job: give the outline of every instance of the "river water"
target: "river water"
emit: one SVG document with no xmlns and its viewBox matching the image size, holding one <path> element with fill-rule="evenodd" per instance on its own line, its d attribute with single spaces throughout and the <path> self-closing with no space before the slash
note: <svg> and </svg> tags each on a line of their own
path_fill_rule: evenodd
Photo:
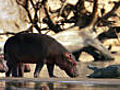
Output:
<svg viewBox="0 0 120 90">
<path fill-rule="evenodd" d="M 112 80 L 111 81 L 110 79 L 111 83 L 107 81 L 109 81 L 109 80 L 105 80 L 105 83 L 103 79 L 102 81 L 100 80 L 101 81 L 97 80 L 85 80 L 73 81 L 69 80 L 71 81 L 66 80 L 68 81 L 58 81 L 60 80 L 56 81 L 58 80 L 52 81 L 40 81 L 42 80 L 34 81 L 30 81 L 22 80 L 24 81 L 18 80 L 11 80 L 7 81 L 1 80 L 0 83 L 0 90 L 120 90 L 120 81 L 117 80 L 113 80 L 113 83 Z"/>
</svg>

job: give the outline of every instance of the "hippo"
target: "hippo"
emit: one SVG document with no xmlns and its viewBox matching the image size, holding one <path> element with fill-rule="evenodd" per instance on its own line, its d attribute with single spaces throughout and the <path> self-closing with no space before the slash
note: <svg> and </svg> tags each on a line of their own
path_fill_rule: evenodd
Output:
<svg viewBox="0 0 120 90">
<path fill-rule="evenodd" d="M 77 63 L 73 55 L 63 46 L 55 40 L 55 39 L 48 35 L 35 33 L 19 33 L 7 39 L 4 46 L 4 59 L 7 63 L 7 65 L 9 69 L 6 73 L 7 78 L 8 77 L 10 76 L 10 72 L 12 71 L 12 75 L 13 77 L 17 77 L 19 76 L 17 67 L 20 66 L 22 67 L 22 64 L 25 63 L 35 63 L 36 65 L 36 67 L 34 73 L 34 77 L 38 77 L 41 70 L 45 63 L 47 66 L 48 72 L 50 77 L 56 77 L 53 73 L 54 69 L 54 65 L 56 65 L 66 72 L 68 76 L 72 77 L 76 77 L 80 74 L 79 73 L 77 66 Z M 23 74 L 23 70 L 21 67 L 22 71 L 22 75 Z"/>
</svg>

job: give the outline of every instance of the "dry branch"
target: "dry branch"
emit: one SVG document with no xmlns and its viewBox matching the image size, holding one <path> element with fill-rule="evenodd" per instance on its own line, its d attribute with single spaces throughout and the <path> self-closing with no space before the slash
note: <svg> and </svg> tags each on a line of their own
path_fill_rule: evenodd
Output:
<svg viewBox="0 0 120 90">
<path fill-rule="evenodd" d="M 47 17 L 43 19 L 43 22 L 47 24 L 49 28 L 50 29 L 54 31 L 56 33 L 60 32 L 61 31 L 62 31 L 61 27 L 57 24 L 54 24 L 48 12 L 49 12 L 48 5 L 47 1 L 43 3 L 46 16 Z"/>
<path fill-rule="evenodd" d="M 111 11 L 110 11 L 104 15 L 104 16 L 100 18 L 96 21 L 95 25 L 98 25 L 101 21 L 106 20 L 110 17 L 114 16 L 115 15 L 115 11 L 120 7 L 120 1 L 118 2 L 114 2 L 115 5 L 114 6 Z"/>
</svg>

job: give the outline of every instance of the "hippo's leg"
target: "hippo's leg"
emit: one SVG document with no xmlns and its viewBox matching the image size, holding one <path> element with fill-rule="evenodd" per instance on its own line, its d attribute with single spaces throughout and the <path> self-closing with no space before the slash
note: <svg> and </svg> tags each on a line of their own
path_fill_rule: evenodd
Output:
<svg viewBox="0 0 120 90">
<path fill-rule="evenodd" d="M 31 70 L 30 65 L 28 64 L 24 64 L 24 72 L 30 72 Z"/>
<path fill-rule="evenodd" d="M 14 77 L 18 77 L 19 75 L 19 67 L 17 63 L 13 65 L 15 66 L 12 67 L 12 76 Z"/>
<path fill-rule="evenodd" d="M 6 74 L 6 77 L 10 77 L 10 76 L 12 69 L 10 66 L 9 69 L 5 74 Z"/>
<path fill-rule="evenodd" d="M 57 76 L 53 75 L 54 68 L 54 64 L 47 64 L 47 66 L 48 72 L 50 77 L 55 77 Z"/>
<path fill-rule="evenodd" d="M 10 77 L 10 75 L 12 71 L 12 64 L 9 62 L 7 62 L 8 70 L 5 74 L 6 74 L 6 77 Z"/>
<path fill-rule="evenodd" d="M 43 62 L 38 62 L 40 63 L 37 63 L 34 74 L 34 77 L 37 78 L 38 77 L 41 70 L 44 64 Z"/>
<path fill-rule="evenodd" d="M 19 77 L 23 77 L 24 75 L 24 64 L 23 63 L 19 63 L 19 67 L 18 71 L 19 69 L 19 74 L 18 75 Z"/>
</svg>

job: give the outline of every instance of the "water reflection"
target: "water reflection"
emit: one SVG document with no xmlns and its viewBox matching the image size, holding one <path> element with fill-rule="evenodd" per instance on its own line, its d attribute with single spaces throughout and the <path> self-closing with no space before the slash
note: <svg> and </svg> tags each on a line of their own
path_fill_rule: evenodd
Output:
<svg viewBox="0 0 120 90">
<path fill-rule="evenodd" d="M 120 90 L 120 83 L 118 84 L 112 84 L 114 85 L 110 84 L 106 85 L 102 84 L 97 84 L 93 83 L 95 84 L 91 83 L 82 81 L 83 82 L 76 81 L 76 83 L 70 82 L 72 83 L 66 82 L 62 82 L 58 81 L 54 82 L 38 81 L 37 82 L 35 81 L 31 82 L 33 81 L 28 82 L 30 81 L 1 81 L 0 84 L 0 90 L 102 90 L 100 89 L 105 90 Z"/>
<path fill-rule="evenodd" d="M 4 88 L 3 86 L 4 90 L 53 90 L 53 83 L 37 82 L 36 83 L 34 82 L 14 82 L 8 81 L 10 82 L 5 82 L 5 86 Z"/>
</svg>

